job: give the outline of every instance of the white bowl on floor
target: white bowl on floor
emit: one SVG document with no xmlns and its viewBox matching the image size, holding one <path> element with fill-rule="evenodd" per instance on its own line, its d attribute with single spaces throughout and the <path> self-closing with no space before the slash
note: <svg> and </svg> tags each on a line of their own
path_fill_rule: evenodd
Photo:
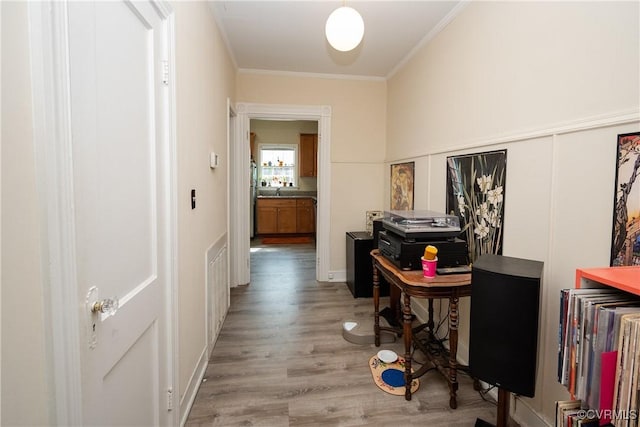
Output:
<svg viewBox="0 0 640 427">
<path fill-rule="evenodd" d="M 380 350 L 377 354 L 378 359 L 381 361 L 385 363 L 391 363 L 395 362 L 398 358 L 398 356 L 394 351 L 390 350 Z"/>
</svg>

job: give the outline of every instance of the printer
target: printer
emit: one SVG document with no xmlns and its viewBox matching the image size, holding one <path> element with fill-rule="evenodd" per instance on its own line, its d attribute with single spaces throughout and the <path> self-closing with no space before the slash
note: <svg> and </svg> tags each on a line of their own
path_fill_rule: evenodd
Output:
<svg viewBox="0 0 640 427">
<path fill-rule="evenodd" d="M 410 210 L 402 211 L 395 210 L 384 212 L 384 217 L 381 222 L 383 227 L 378 233 L 378 248 L 381 254 L 399 268 L 405 270 L 417 270 L 422 269 L 421 258 L 427 245 L 435 246 L 438 250 L 438 274 L 446 274 L 470 272 L 468 246 L 466 242 L 458 237 L 461 231 L 458 217 L 432 211 Z"/>
</svg>

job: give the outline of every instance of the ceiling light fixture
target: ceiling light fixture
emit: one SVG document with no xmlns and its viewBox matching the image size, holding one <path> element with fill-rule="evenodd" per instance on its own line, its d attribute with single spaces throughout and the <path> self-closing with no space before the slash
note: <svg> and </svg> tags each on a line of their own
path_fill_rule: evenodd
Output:
<svg viewBox="0 0 640 427">
<path fill-rule="evenodd" d="M 327 40 L 334 49 L 345 52 L 353 49 L 359 45 L 364 35 L 364 23 L 362 17 L 355 9 L 346 6 L 342 6 L 333 11 L 329 16 L 326 22 L 325 31 Z"/>
</svg>

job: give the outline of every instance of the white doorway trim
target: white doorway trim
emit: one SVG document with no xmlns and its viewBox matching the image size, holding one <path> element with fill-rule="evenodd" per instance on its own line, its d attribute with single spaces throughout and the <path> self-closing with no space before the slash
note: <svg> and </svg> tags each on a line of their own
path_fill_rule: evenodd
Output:
<svg viewBox="0 0 640 427">
<path fill-rule="evenodd" d="M 76 279 L 76 235 L 74 227 L 74 195 L 72 158 L 71 105 L 69 58 L 69 43 L 67 2 L 55 1 L 29 2 L 29 27 L 35 158 L 40 209 L 41 268 L 43 279 L 45 330 L 49 392 L 49 412 L 57 425 L 83 425 L 80 329 L 85 326 L 81 320 L 79 304 L 79 289 Z M 170 88 L 167 98 L 166 129 L 168 148 L 161 158 L 168 170 L 168 178 L 161 183 L 166 187 L 169 200 L 167 204 L 169 261 L 166 266 L 167 275 L 165 316 L 168 329 L 166 345 L 168 377 L 170 382 L 168 393 L 173 394 L 178 390 L 177 329 L 177 173 L 175 81 L 175 26 L 173 10 L 167 1 L 151 0 L 155 10 L 166 21 Z M 178 411 L 173 410 L 169 421 L 173 426 L 178 424 Z"/>
<path fill-rule="evenodd" d="M 237 228 L 237 220 L 234 215 L 236 210 L 232 203 L 234 200 L 232 196 L 232 187 L 230 183 L 235 180 L 236 167 L 234 167 L 236 157 L 240 154 L 236 152 L 238 130 L 237 127 L 237 114 L 230 98 L 227 98 L 227 158 L 226 162 L 227 176 L 227 193 L 226 197 L 227 215 L 227 222 L 226 226 L 227 236 L 227 246 L 228 254 L 234 253 L 234 249 L 237 244 L 238 240 L 234 233 Z M 234 273 L 237 269 L 235 257 L 227 256 L 227 273 L 229 287 L 238 285 L 234 280 Z M 230 307 L 230 292 L 228 292 L 229 298 L 227 302 L 227 307 Z"/>
<path fill-rule="evenodd" d="M 292 120 L 312 120 L 318 122 L 318 182 L 316 227 L 316 281 L 329 281 L 330 207 L 331 164 L 330 158 L 331 134 L 331 117 L 332 111 L 330 106 L 311 106 L 240 103 L 236 105 L 238 131 L 234 145 L 236 155 L 233 159 L 233 178 L 230 183 L 232 218 L 236 218 L 235 231 L 231 233 L 232 245 L 232 257 L 238 260 L 234 270 L 232 265 L 232 285 L 248 284 L 250 280 L 250 266 L 249 262 L 250 250 L 249 209 L 249 177 L 248 160 L 250 156 L 249 135 L 251 119 Z"/>
<path fill-rule="evenodd" d="M 248 257 L 240 255 L 249 250 L 249 234 L 246 235 L 246 242 L 242 237 L 249 232 L 249 160 L 249 151 L 248 142 L 245 148 L 243 143 L 242 132 L 239 124 L 242 120 L 242 116 L 238 113 L 237 106 L 234 110 L 228 98 L 227 136 L 228 140 L 228 222 L 230 287 L 248 284 L 249 280 L 245 272 L 249 267 L 249 261 Z M 247 224 L 243 223 L 242 218 L 247 218 Z M 246 217 L 242 213 L 246 211 Z"/>
</svg>

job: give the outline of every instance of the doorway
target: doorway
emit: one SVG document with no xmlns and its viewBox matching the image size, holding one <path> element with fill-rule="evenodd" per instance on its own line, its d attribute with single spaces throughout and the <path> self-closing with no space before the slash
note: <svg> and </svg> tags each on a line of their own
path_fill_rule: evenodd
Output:
<svg viewBox="0 0 640 427">
<path fill-rule="evenodd" d="M 316 280 L 327 281 L 329 268 L 330 208 L 330 134 L 331 108 L 327 106 L 288 106 L 269 104 L 237 104 L 237 138 L 231 145 L 232 168 L 229 192 L 232 198 L 230 202 L 230 229 L 233 242 L 233 256 L 238 260 L 231 272 L 231 286 L 249 284 L 250 277 L 250 197 L 247 197 L 247 191 L 250 187 L 251 175 L 247 172 L 247 161 L 250 157 L 250 144 L 251 120 L 293 121 L 291 120 L 317 121 L 318 146 L 317 157 L 316 251 Z"/>
<path fill-rule="evenodd" d="M 317 144 L 318 122 L 310 120 L 274 120 L 250 119 L 250 161 L 251 165 L 250 206 L 250 221 L 251 249 L 254 253 L 261 244 L 266 244 L 265 250 L 272 244 L 290 244 L 311 243 L 315 247 L 317 184 Z"/>
</svg>

